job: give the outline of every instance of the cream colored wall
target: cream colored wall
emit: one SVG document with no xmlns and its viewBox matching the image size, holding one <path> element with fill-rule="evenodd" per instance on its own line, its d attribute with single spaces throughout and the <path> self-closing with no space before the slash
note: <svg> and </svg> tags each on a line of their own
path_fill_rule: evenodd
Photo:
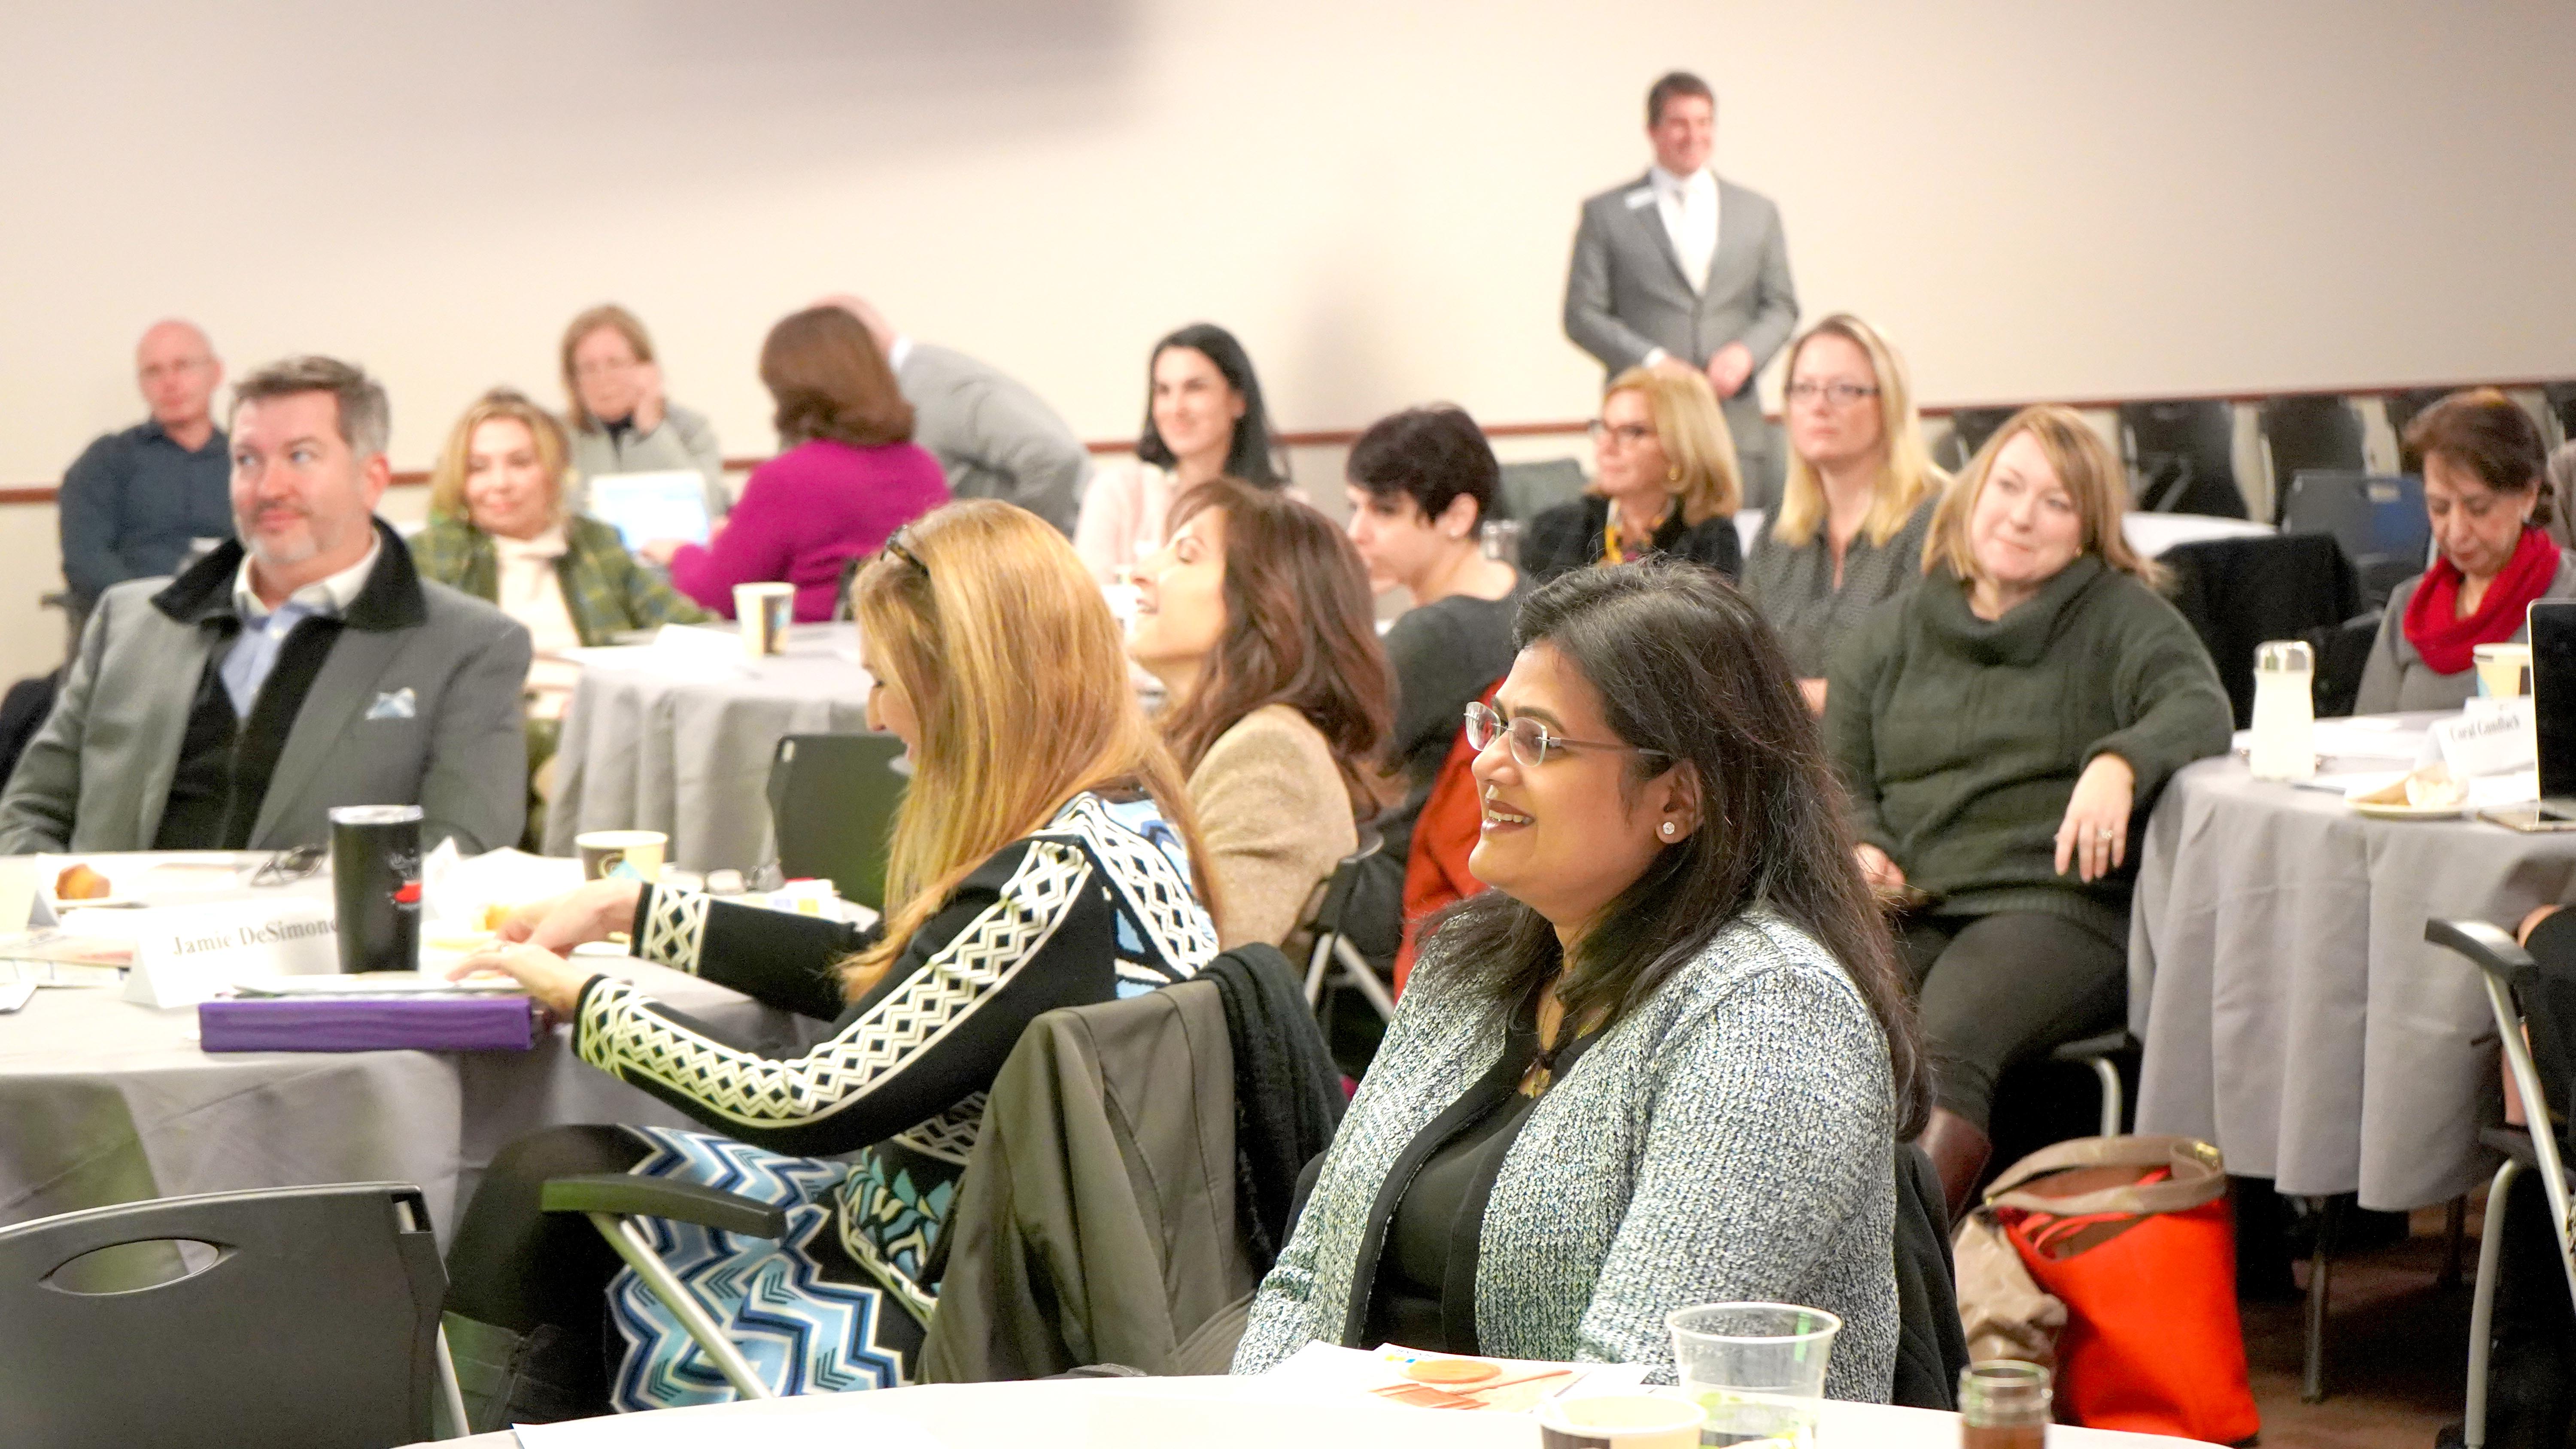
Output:
<svg viewBox="0 0 2576 1449">
<path fill-rule="evenodd" d="M 2177 1 L 2149 8 L 2026 0 L 1973 4 L 1631 0 L 1577 7 L 1523 0 L 1310 0 L 1291 8 L 1213 0 L 958 0 L 938 8 L 832 0 L 588 0 L 383 7 L 275 0 L 250 8 L 147 4 L 1 8 L 0 484 L 49 481 L 89 436 L 132 419 L 131 342 L 158 315 L 198 317 L 237 368 L 301 349 L 362 358 L 392 387 L 397 465 L 419 467 L 465 400 L 501 380 L 550 395 L 556 329 L 580 306 L 617 297 L 656 329 L 676 398 L 708 411 L 734 454 L 772 446 L 752 361 L 769 322 L 829 289 L 869 291 L 903 325 L 1016 370 L 1095 438 L 1135 429 L 1146 345 L 1180 321 L 1222 319 L 1250 344 L 1284 427 L 1352 427 L 1395 405 L 1447 396 L 1492 421 L 1582 416 L 1599 374 L 1559 333 L 1562 276 L 1577 200 L 1642 169 L 1641 89 L 1664 66 L 1698 68 L 1721 92 L 1719 169 L 1780 202 L 1806 313 L 1859 309 L 1903 341 L 1926 400 L 1954 402 L 2576 374 L 2576 270 L 2563 263 L 2576 158 L 2576 19 L 2552 0 L 2441 7 L 2387 0 Z M 0 564 L 26 564 L 0 599 L 0 672 L 27 669 L 50 523 L 0 508 Z"/>
</svg>

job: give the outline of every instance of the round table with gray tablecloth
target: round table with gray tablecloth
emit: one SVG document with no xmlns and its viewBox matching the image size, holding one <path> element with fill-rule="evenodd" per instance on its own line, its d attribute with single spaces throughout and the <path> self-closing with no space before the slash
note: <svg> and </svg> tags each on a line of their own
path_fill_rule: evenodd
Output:
<svg viewBox="0 0 2576 1449">
<path fill-rule="evenodd" d="M 2131 924 L 2131 1024 L 2146 1046 L 2136 1117 L 2139 1131 L 2189 1135 L 2218 1145 L 2232 1173 L 2272 1178 L 2281 1193 L 2308 1196 L 2356 1192 L 2364 1208 L 2405 1210 L 2455 1198 L 2482 1177 L 2477 1131 L 2498 1088 L 2496 1035 L 2475 967 L 2423 939 L 2428 917 L 2476 918 L 2511 928 L 2532 908 L 2576 895 L 2576 835 L 2518 833 L 2488 822 L 2365 819 L 2333 793 L 2253 780 L 2243 760 L 2228 756 L 2196 763 L 2174 776 L 2147 826 Z"/>
<path fill-rule="evenodd" d="M 667 833 L 670 863 L 695 871 L 755 868 L 774 855 L 765 787 L 777 743 L 785 734 L 864 731 L 869 677 L 857 662 L 854 625 L 798 625 L 784 655 L 754 659 L 719 652 L 680 654 L 639 649 L 590 654 L 562 727 L 544 844 L 548 854 L 569 855 L 575 835 L 588 830 L 637 828 Z"/>
<path fill-rule="evenodd" d="M 19 1013 L 0 1021 L 0 1225 L 110 1203 L 223 1190 L 355 1181 L 402 1181 L 423 1188 L 442 1245 L 495 1150 L 540 1127 L 569 1123 L 689 1124 L 674 1108 L 578 1060 L 560 1028 L 525 1052 L 206 1053 L 197 1045 L 194 1009 L 159 1010 L 126 1002 L 113 988 L 47 988 Z M 803 1050 L 824 1028 L 694 977 L 633 960 L 610 958 L 598 963 L 751 1049 L 783 1053 Z"/>
</svg>

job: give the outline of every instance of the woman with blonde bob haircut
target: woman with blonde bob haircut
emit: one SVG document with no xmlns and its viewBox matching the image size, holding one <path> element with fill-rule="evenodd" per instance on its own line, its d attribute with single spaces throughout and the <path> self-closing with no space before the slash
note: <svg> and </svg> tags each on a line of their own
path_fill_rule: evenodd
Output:
<svg viewBox="0 0 2576 1449">
<path fill-rule="evenodd" d="M 568 451 L 562 429 L 551 415 L 518 392 L 500 387 L 477 399 L 456 421 L 432 473 L 429 523 L 410 545 L 421 574 L 494 604 L 529 629 L 538 657 L 529 681 L 532 718 L 559 719 L 580 668 L 546 656 L 566 648 L 607 645 L 619 633 L 703 620 L 708 615 L 629 555 L 614 528 L 574 511 L 568 488 Z"/>
<path fill-rule="evenodd" d="M 1596 452 L 1595 480 L 1585 497 L 1543 511 L 1530 520 L 1521 545 L 1521 566 L 1535 586 L 1577 568 L 1669 555 L 1716 570 L 1732 580 L 1742 568 L 1742 551 L 1733 520 L 1742 496 L 1735 445 L 1714 393 L 1703 376 L 1640 366 L 1617 375 L 1605 391 L 1600 416 L 1589 425 Z"/>
<path fill-rule="evenodd" d="M 2154 587 L 2158 571 L 2124 541 L 2125 475 L 2109 445 L 2069 408 L 2028 407 L 2004 424 L 1944 495 L 1932 523 L 1920 587 L 1865 619 L 1833 659 L 1824 730 L 1851 798 L 1861 867 L 1875 888 L 1906 909 L 1898 924 L 1934 1063 L 1937 1105 L 1921 1140 L 1943 1180 L 1954 1216 L 1966 1205 L 1992 1147 L 1987 1134 L 1996 1079 L 2012 1065 L 2113 1025 L 2125 1017 L 2128 917 L 2137 833 L 2165 782 L 2184 765 L 2228 748 L 2232 710 L 2201 641 Z"/>
<path fill-rule="evenodd" d="M 994 1077 L 1039 1013 L 1139 994 L 1192 976 L 1218 952 L 1215 924 L 1197 896 L 1205 861 L 1179 771 L 1128 685 L 1120 632 L 1090 574 L 1059 532 L 1023 509 L 980 499 L 943 507 L 896 534 L 852 585 L 863 655 L 875 679 L 869 715 L 905 742 L 915 771 L 894 831 L 883 926 L 866 931 L 632 880 L 600 882 L 510 918 L 503 946 L 465 964 L 506 970 L 570 1022 L 576 1052 L 716 1130 L 566 1126 L 519 1139 L 496 1158 L 454 1240 L 447 1321 L 476 1426 L 730 1399 L 704 1384 L 688 1334 L 579 1221 L 541 1213 L 541 1183 L 571 1173 L 626 1172 L 747 1192 L 787 1211 L 788 1231 L 776 1244 L 670 1224 L 672 1267 L 700 1286 L 721 1325 L 784 1314 L 808 1329 L 779 1389 L 883 1387 L 913 1381 L 938 1285 L 927 1276 Z M 784 1057 L 734 1047 L 623 981 L 570 965 L 555 952 L 626 929 L 639 955 L 833 1024 L 821 1045 Z M 602 1376 L 601 1292 L 627 1342 L 613 1384 Z"/>
<path fill-rule="evenodd" d="M 1854 315 L 1835 313 L 1808 330 L 1790 349 L 1784 400 L 1790 457 L 1781 505 L 1753 541 L 1743 585 L 1785 646 L 1811 708 L 1822 710 L 1827 663 L 1836 645 L 1869 610 L 1911 587 L 1919 577 L 1918 564 L 1945 476 L 1933 465 L 1923 438 L 1903 360 L 1879 332 Z"/>
</svg>

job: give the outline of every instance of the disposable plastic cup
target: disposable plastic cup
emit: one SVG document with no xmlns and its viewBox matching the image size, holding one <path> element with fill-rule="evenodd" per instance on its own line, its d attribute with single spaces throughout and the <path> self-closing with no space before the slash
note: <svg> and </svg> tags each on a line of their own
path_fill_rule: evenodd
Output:
<svg viewBox="0 0 2576 1449">
<path fill-rule="evenodd" d="M 1813 1449 L 1830 1352 L 1842 1324 L 1837 1315 L 1818 1309 L 1781 1303 L 1739 1302 L 1693 1306 L 1668 1314 L 1682 1390 L 1707 1413 L 1699 1442 L 1704 1446 L 1743 1446 L 1748 1449 Z"/>
</svg>

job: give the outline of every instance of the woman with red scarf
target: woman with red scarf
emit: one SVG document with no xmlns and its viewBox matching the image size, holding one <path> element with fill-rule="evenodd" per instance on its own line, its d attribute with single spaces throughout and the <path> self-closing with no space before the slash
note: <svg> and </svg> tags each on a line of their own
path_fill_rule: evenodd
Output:
<svg viewBox="0 0 2576 1449">
<path fill-rule="evenodd" d="M 2546 531 L 2551 518 L 2545 447 L 2533 418 L 2501 392 L 2490 388 L 2455 393 L 2416 418 L 2404 436 L 2407 454 L 2421 460 L 2428 513 L 2439 557 L 2423 575 L 2397 587 L 2391 596 L 2359 690 L 2355 713 L 2457 709 L 2477 691 L 2472 655 L 2475 645 L 2525 640 L 2527 606 L 2537 599 L 2576 597 L 2576 557 L 2559 549 Z"/>
</svg>

